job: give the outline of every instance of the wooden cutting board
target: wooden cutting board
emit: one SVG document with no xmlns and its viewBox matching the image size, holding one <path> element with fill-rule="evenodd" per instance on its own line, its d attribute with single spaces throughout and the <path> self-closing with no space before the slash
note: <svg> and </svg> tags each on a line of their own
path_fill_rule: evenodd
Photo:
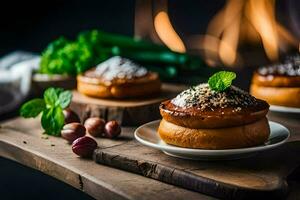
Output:
<svg viewBox="0 0 300 200">
<path fill-rule="evenodd" d="M 90 159 L 84 159 L 80 158 L 72 152 L 70 144 L 60 137 L 47 136 L 42 135 L 43 131 L 40 124 L 40 119 L 30 119 L 16 118 L 0 123 L 0 156 L 17 162 L 40 171 L 66 183 L 88 194 L 96 199 L 103 200 L 111 199 L 116 200 L 155 200 L 159 199 L 170 200 L 180 200 L 186 197 L 190 200 L 212 200 L 212 198 L 197 192 L 187 190 L 168 184 L 141 176 L 136 174 L 97 164 Z M 133 128 L 128 128 L 122 127 L 122 136 L 115 140 L 96 138 L 98 145 L 102 147 L 108 147 L 119 145 L 132 140 L 133 138 Z"/>
<path fill-rule="evenodd" d="M 94 154 L 94 160 L 98 163 L 118 168 L 171 184 L 224 199 L 280 199 L 286 196 L 288 189 L 286 179 L 293 170 L 297 169 L 300 165 L 300 118 L 293 118 L 279 117 L 270 115 L 269 118 L 285 125 L 288 126 L 291 131 L 292 136 L 289 142 L 279 148 L 261 153 L 256 156 L 240 160 L 226 161 L 210 161 L 212 162 L 185 160 L 168 156 L 160 151 L 144 146 L 136 141 L 129 141 L 113 147 L 97 149 Z"/>
<path fill-rule="evenodd" d="M 187 88 L 186 86 L 182 85 L 167 84 L 163 84 L 161 92 L 159 95 L 150 96 L 146 98 L 126 99 L 119 100 L 117 99 L 104 99 L 89 97 L 82 94 L 75 90 L 73 91 L 73 95 L 72 102 L 70 107 L 78 114 L 83 121 L 89 117 L 100 117 L 106 120 L 116 120 L 120 123 L 125 126 L 136 126 L 160 118 L 158 106 L 163 101 L 175 97 L 178 93 Z"/>
</svg>

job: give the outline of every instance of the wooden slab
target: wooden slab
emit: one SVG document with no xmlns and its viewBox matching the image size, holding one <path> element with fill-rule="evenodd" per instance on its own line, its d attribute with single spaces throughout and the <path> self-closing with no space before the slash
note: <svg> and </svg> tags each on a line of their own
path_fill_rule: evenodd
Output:
<svg viewBox="0 0 300 200">
<path fill-rule="evenodd" d="M 63 138 L 49 136 L 48 139 L 43 139 L 42 131 L 39 119 L 27 119 L 17 118 L 0 124 L 0 156 L 10 159 L 32 168 L 36 169 L 56 178 L 84 192 L 97 199 L 132 199 L 136 200 L 151 199 L 155 200 L 157 199 L 178 200 L 187 198 L 193 200 L 199 199 L 207 200 L 212 198 L 202 194 L 180 188 L 151 179 L 146 178 L 139 175 L 97 164 L 91 160 L 81 159 L 71 152 L 71 147 Z M 121 137 L 117 140 L 101 139 L 97 139 L 98 144 L 103 147 L 110 147 L 129 142 L 133 139 L 133 128 L 123 128 Z"/>
<path fill-rule="evenodd" d="M 131 126 L 138 125 L 160 118 L 159 110 L 158 107 L 161 102 L 167 99 L 173 98 L 175 96 L 180 92 L 186 88 L 186 86 L 180 85 L 163 84 L 161 93 L 152 97 L 131 99 L 125 99 L 121 100 L 115 99 L 101 99 L 89 97 L 82 94 L 74 90 L 72 102 L 70 107 L 78 114 L 83 121 L 89 117 L 101 117 L 107 120 L 116 120 L 125 126 L 127 125 Z"/>
<path fill-rule="evenodd" d="M 284 124 L 291 130 L 292 136 L 289 142 L 279 148 L 261 153 L 256 156 L 245 159 L 229 161 L 218 161 L 210 162 L 185 160 L 168 156 L 160 151 L 144 146 L 136 141 L 130 141 L 117 146 L 101 148 L 96 150 L 94 154 L 94 158 L 96 162 L 128 171 L 188 189 L 196 191 L 224 199 L 280 199 L 286 196 L 288 189 L 286 178 L 292 171 L 300 166 L 300 120 L 293 117 L 291 119 L 270 115 L 269 118 Z"/>
</svg>

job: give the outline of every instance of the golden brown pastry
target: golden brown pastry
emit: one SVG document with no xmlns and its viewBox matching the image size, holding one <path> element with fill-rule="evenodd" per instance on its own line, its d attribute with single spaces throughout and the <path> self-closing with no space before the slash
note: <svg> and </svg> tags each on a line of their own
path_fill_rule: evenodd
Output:
<svg viewBox="0 0 300 200">
<path fill-rule="evenodd" d="M 77 75 L 77 87 L 78 91 L 86 95 L 95 97 L 104 98 L 121 98 L 142 97 L 159 93 L 160 92 L 161 84 L 159 77 L 157 73 L 147 71 L 147 69 L 139 66 L 127 59 L 116 56 L 100 64 L 96 67 L 86 72 L 82 75 Z"/>
<path fill-rule="evenodd" d="M 265 100 L 269 103 L 273 105 L 285 106 L 290 107 L 300 107 L 300 67 L 299 63 L 290 62 L 290 63 L 274 65 L 260 68 L 254 73 L 250 90 L 252 95 Z"/>
<path fill-rule="evenodd" d="M 249 147 L 262 144 L 268 139 L 270 131 L 266 115 L 270 106 L 265 101 L 257 99 L 246 92 L 234 86 L 230 86 L 227 90 L 221 92 L 217 92 L 211 89 L 208 84 L 201 84 L 182 92 L 176 98 L 161 103 L 160 108 L 160 112 L 163 118 L 158 129 L 159 134 L 162 140 L 169 144 L 183 147 L 209 149 L 225 149 Z"/>
</svg>

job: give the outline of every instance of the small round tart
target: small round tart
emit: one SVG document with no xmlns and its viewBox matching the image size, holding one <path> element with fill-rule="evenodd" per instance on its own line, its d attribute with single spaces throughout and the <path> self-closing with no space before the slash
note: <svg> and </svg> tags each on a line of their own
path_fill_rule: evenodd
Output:
<svg viewBox="0 0 300 200">
<path fill-rule="evenodd" d="M 225 128 L 249 124 L 264 118 L 268 111 L 269 105 L 265 101 L 257 99 L 246 92 L 234 86 L 229 87 L 226 91 L 220 92 L 213 91 L 208 84 L 201 84 L 184 91 L 173 99 L 161 103 L 160 108 L 160 112 L 164 120 L 172 123 L 176 125 L 192 129 L 208 129 Z"/>
<path fill-rule="evenodd" d="M 116 56 L 98 65 L 97 67 L 87 71 L 82 75 L 77 75 L 77 87 L 78 91 L 86 95 L 95 97 L 104 98 L 122 98 L 141 97 L 150 95 L 155 94 L 160 92 L 161 84 L 159 77 L 157 73 L 147 71 L 147 69 L 139 66 L 127 59 Z"/>
<path fill-rule="evenodd" d="M 300 60 L 296 58 L 292 58 L 288 61 L 289 63 L 275 65 L 264 67 L 259 68 L 254 74 L 252 79 L 252 83 L 250 89 L 251 94 L 258 98 L 265 100 L 269 103 L 273 105 L 285 106 L 290 107 L 300 107 Z"/>
</svg>

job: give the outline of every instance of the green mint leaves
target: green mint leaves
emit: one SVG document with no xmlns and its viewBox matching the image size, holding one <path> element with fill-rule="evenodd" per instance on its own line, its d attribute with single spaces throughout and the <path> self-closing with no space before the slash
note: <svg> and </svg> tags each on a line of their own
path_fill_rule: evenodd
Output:
<svg viewBox="0 0 300 200">
<path fill-rule="evenodd" d="M 47 105 L 56 106 L 60 105 L 62 109 L 64 109 L 69 106 L 70 103 L 72 98 L 72 93 L 69 91 L 64 91 L 63 89 L 59 88 L 48 88 L 44 93 L 44 99 Z"/>
<path fill-rule="evenodd" d="M 215 91 L 220 92 L 225 90 L 229 87 L 231 86 L 232 82 L 236 77 L 236 74 L 233 72 L 223 71 L 221 71 L 214 74 L 209 78 L 208 83 L 210 88 Z"/>
<path fill-rule="evenodd" d="M 71 102 L 72 97 L 72 93 L 69 91 L 64 91 L 60 93 L 59 96 L 58 101 L 62 109 L 64 109 L 68 107 Z"/>
<path fill-rule="evenodd" d="M 20 111 L 20 115 L 24 117 L 25 118 L 29 118 L 33 117 L 33 118 L 39 115 L 46 107 L 45 101 L 42 99 L 34 99 L 29 101 L 24 104 L 23 105 Z"/>
<path fill-rule="evenodd" d="M 67 108 L 71 101 L 72 97 L 72 93 L 69 91 L 65 91 L 60 88 L 48 88 L 44 93 L 44 99 L 39 98 L 31 100 L 22 105 L 20 111 L 20 115 L 25 118 L 37 117 L 42 112 L 41 123 L 43 128 L 47 134 L 52 135 L 59 136 L 62 128 L 64 124 L 64 120 L 63 109 Z"/>
<path fill-rule="evenodd" d="M 59 106 L 53 106 L 55 107 L 51 107 L 44 110 L 41 119 L 41 123 L 43 128 L 47 134 L 52 135 L 59 136 L 62 128 L 64 124 L 64 117 L 62 108 Z"/>
</svg>

